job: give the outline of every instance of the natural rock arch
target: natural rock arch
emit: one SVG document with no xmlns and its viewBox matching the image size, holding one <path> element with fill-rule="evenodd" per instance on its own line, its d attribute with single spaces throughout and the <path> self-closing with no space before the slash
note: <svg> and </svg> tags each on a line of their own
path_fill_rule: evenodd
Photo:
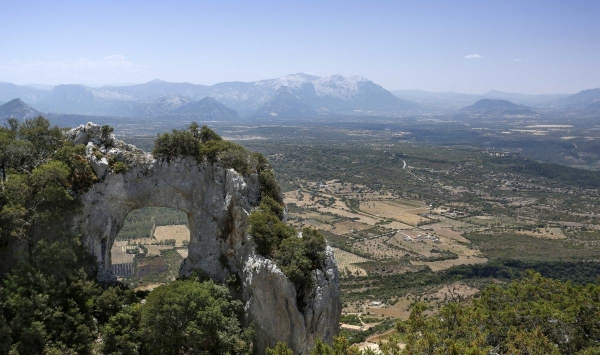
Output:
<svg viewBox="0 0 600 355">
<path fill-rule="evenodd" d="M 253 323 L 257 333 L 255 346 L 258 353 L 263 353 L 265 348 L 274 346 L 279 341 L 284 341 L 298 354 L 306 354 L 318 337 L 330 342 L 337 333 L 341 309 L 338 285 L 338 269 L 329 247 L 324 269 L 313 271 L 316 286 L 304 294 L 304 309 L 299 310 L 296 304 L 296 290 L 274 262 L 256 254 L 252 237 L 246 233 L 248 216 L 251 210 L 260 201 L 260 189 L 257 175 L 242 176 L 232 169 L 225 169 L 217 163 L 199 162 L 192 158 L 184 157 L 168 161 L 158 161 L 149 154 L 115 139 L 101 134 L 100 126 L 89 123 L 69 132 L 69 137 L 73 142 L 87 145 L 87 158 L 100 180 L 82 198 L 81 212 L 73 219 L 73 228 L 83 236 L 86 249 L 95 256 L 99 266 L 99 279 L 112 280 L 110 249 L 129 212 L 142 207 L 169 207 L 184 211 L 188 217 L 190 230 L 189 255 L 182 263 L 179 276 L 186 276 L 199 269 L 217 282 L 234 281 L 231 290 L 244 302 L 247 324 Z M 122 173 L 111 172 L 105 155 L 127 162 L 128 170 Z"/>
<path fill-rule="evenodd" d="M 177 209 L 187 213 L 190 231 L 189 256 L 183 261 L 180 276 L 187 276 L 195 269 L 201 269 L 214 280 L 223 282 L 231 272 L 239 273 L 243 267 L 237 255 L 244 250 L 245 224 L 245 216 L 257 202 L 260 197 L 256 176 L 243 177 L 232 170 L 227 170 L 207 162 L 199 164 L 192 158 L 184 158 L 168 162 L 150 162 L 131 169 L 124 174 L 109 174 L 82 197 L 83 207 L 77 223 L 84 238 L 86 249 L 96 256 L 103 274 L 101 277 L 110 278 L 111 263 L 110 249 L 129 212 L 142 207 L 167 207 Z"/>
</svg>

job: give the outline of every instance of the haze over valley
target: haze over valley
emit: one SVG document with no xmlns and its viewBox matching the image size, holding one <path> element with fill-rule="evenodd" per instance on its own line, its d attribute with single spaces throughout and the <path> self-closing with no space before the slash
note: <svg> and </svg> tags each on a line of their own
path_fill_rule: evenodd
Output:
<svg viewBox="0 0 600 355">
<path fill-rule="evenodd" d="M 14 2 L 3 4 L 0 61 L 0 355 L 31 354 L 224 354 L 313 355 L 484 354 L 600 354 L 600 41 L 599 2 L 486 1 L 370 2 L 116 2 Z"/>
</svg>

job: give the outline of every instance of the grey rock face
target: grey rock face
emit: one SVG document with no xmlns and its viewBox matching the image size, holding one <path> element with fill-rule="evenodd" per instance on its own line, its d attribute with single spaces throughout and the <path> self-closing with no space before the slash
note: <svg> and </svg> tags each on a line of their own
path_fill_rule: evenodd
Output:
<svg viewBox="0 0 600 355">
<path fill-rule="evenodd" d="M 308 354 L 312 346 L 318 338 L 331 344 L 333 337 L 338 334 L 341 311 L 341 302 L 339 296 L 339 279 L 337 266 L 332 251 L 328 247 L 325 266 L 323 270 L 313 271 L 313 276 L 316 280 L 314 289 L 304 297 L 305 306 L 302 313 L 298 308 L 296 302 L 296 290 L 286 277 L 271 260 L 254 254 L 248 257 L 243 270 L 244 292 L 243 296 L 250 321 L 254 323 L 257 331 L 261 336 L 257 338 L 257 348 L 262 349 L 275 346 L 278 341 L 282 341 L 286 343 L 293 349 L 295 354 Z"/>
<path fill-rule="evenodd" d="M 149 206 L 177 208 L 188 215 L 190 231 L 189 256 L 182 263 L 179 276 L 188 276 L 195 270 L 201 270 L 217 282 L 223 282 L 234 275 L 240 281 L 241 289 L 232 290 L 245 304 L 247 324 L 253 323 L 257 332 L 255 348 L 259 354 L 279 341 L 287 342 L 296 354 L 307 354 L 311 346 L 318 337 L 330 342 L 337 333 L 341 309 L 338 284 L 338 271 L 332 252 L 328 248 L 325 268 L 313 272 L 315 287 L 304 296 L 305 309 L 299 310 L 296 304 L 296 289 L 272 261 L 256 254 L 254 240 L 246 233 L 248 215 L 260 200 L 258 175 L 242 176 L 232 169 L 224 169 L 219 165 L 188 158 L 174 159 L 170 163 L 156 160 L 151 155 L 111 137 L 102 137 L 98 125 L 87 123 L 70 131 L 67 136 L 76 143 L 87 144 L 87 157 L 100 180 L 82 197 L 83 209 L 73 222 L 75 231 L 84 235 L 85 248 L 97 259 L 100 271 L 98 277 L 102 280 L 115 279 L 111 272 L 111 247 L 129 212 L 136 209 Z M 116 174 L 107 163 L 112 159 L 126 162 L 126 173 Z"/>
</svg>

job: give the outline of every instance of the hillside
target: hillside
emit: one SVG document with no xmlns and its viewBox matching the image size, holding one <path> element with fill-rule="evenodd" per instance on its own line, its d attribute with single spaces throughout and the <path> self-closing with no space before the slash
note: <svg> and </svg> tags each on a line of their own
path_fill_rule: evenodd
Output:
<svg viewBox="0 0 600 355">
<path fill-rule="evenodd" d="M 594 107 L 592 106 L 600 101 L 600 88 L 596 88 L 580 91 L 579 93 L 554 101 L 559 105 L 563 107 L 573 108 L 578 109 L 584 109 L 588 107 Z"/>
<path fill-rule="evenodd" d="M 206 97 L 200 101 L 190 102 L 183 105 L 174 111 L 174 113 L 188 115 L 198 119 L 207 120 L 226 121 L 240 119 L 236 111 L 227 107 L 211 97 Z"/>
<path fill-rule="evenodd" d="M 4 82 L 0 82 L 0 102 L 7 102 L 16 98 L 21 98 L 26 102 L 30 104 L 34 104 L 43 100 L 49 95 L 49 91 L 34 88 L 27 86 L 21 86 L 10 83 Z"/>
<path fill-rule="evenodd" d="M 305 103 L 304 103 L 302 99 L 294 94 L 288 87 L 281 87 L 277 92 L 273 98 L 256 111 L 254 116 L 259 117 L 305 117 L 318 116 L 318 112 Z"/>
<path fill-rule="evenodd" d="M 519 105 L 506 100 L 488 99 L 481 99 L 472 105 L 465 107 L 460 110 L 461 113 L 470 114 L 516 115 L 533 115 L 536 113 L 528 107 L 523 105 Z"/>
<path fill-rule="evenodd" d="M 41 113 L 30 106 L 26 104 L 20 99 L 14 99 L 0 106 L 0 119 L 15 118 L 21 120 L 30 119 L 39 116 Z"/>
</svg>

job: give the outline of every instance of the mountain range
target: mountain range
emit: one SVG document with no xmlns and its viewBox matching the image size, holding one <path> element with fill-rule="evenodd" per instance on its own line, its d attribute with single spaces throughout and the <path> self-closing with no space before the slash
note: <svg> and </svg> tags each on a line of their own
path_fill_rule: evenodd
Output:
<svg viewBox="0 0 600 355">
<path fill-rule="evenodd" d="M 52 113 L 123 117 L 173 117 L 182 115 L 194 119 L 235 120 L 241 118 L 293 118 L 344 115 L 360 115 L 399 116 L 419 114 L 437 114 L 454 113 L 483 99 L 503 100 L 532 108 L 536 111 L 559 110 L 595 115 L 600 113 L 600 89 L 585 90 L 575 95 L 529 95 L 497 91 L 493 90 L 482 95 L 465 94 L 449 92 L 438 93 L 413 90 L 389 91 L 363 77 L 335 75 L 328 77 L 320 77 L 299 73 L 279 78 L 249 82 L 225 82 L 209 86 L 189 83 L 172 83 L 157 79 L 146 83 L 133 85 L 94 87 L 73 84 L 61 85 L 50 88 L 18 85 L 0 82 L 0 103 L 19 98 L 25 103 L 40 111 Z"/>
<path fill-rule="evenodd" d="M 6 83 L 0 84 L 0 101 L 6 101 L 19 97 L 25 102 L 43 111 L 75 114 L 106 115 L 130 117 L 150 117 L 177 113 L 180 109 L 192 115 L 190 104 L 209 97 L 231 109 L 236 110 L 239 115 L 247 117 L 274 116 L 290 117 L 325 114 L 399 114 L 419 110 L 419 105 L 402 100 L 380 86 L 364 78 L 357 76 L 346 77 L 339 75 L 324 78 L 303 74 L 293 74 L 281 78 L 249 82 L 227 82 L 208 86 L 185 83 L 170 83 L 158 79 L 142 84 L 123 86 L 110 86 L 95 88 L 82 85 L 58 85 L 49 91 Z"/>
</svg>

